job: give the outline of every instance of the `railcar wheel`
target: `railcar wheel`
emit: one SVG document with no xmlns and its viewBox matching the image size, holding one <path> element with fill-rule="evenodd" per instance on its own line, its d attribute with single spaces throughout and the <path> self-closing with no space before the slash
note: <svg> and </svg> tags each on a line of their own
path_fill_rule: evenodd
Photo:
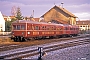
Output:
<svg viewBox="0 0 90 60">
<path fill-rule="evenodd" d="M 19 39 L 18 35 L 16 39 L 17 41 L 18 43 L 19 41 Z"/>
<path fill-rule="evenodd" d="M 73 37 L 71 34 L 70 37 Z"/>
<path fill-rule="evenodd" d="M 20 42 L 23 42 L 23 37 L 20 37 Z"/>
<path fill-rule="evenodd" d="M 42 39 L 46 39 L 46 36 L 45 36 L 43 37 L 42 38 Z"/>
<path fill-rule="evenodd" d="M 62 38 L 62 35 L 59 35 L 59 38 Z"/>
<path fill-rule="evenodd" d="M 50 40 L 51 39 L 55 38 L 53 36 L 49 36 Z"/>
<path fill-rule="evenodd" d="M 17 37 L 15 37 L 14 41 L 17 42 Z"/>
<path fill-rule="evenodd" d="M 12 39 L 15 41 L 13 42 L 16 42 L 16 38 Z"/>
<path fill-rule="evenodd" d="M 15 42 L 20 42 L 20 38 L 22 37 L 16 36 L 14 39 Z"/>
<path fill-rule="evenodd" d="M 26 41 L 25 40 L 24 36 L 22 39 L 22 42 Z"/>
</svg>

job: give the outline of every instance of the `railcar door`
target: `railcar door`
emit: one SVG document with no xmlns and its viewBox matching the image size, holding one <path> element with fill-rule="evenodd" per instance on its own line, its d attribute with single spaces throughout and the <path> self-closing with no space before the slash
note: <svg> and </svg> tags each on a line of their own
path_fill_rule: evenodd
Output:
<svg viewBox="0 0 90 60">
<path fill-rule="evenodd" d="M 33 32 L 32 34 L 33 30 L 33 24 L 32 23 L 28 23 L 27 26 L 27 37 L 32 37 L 33 36 Z"/>
<path fill-rule="evenodd" d="M 62 35 L 63 33 L 63 26 L 59 24 L 60 25 L 56 25 L 56 35 Z"/>
<path fill-rule="evenodd" d="M 33 24 L 33 28 L 32 35 L 34 37 L 39 37 L 40 35 L 40 24 Z"/>
</svg>

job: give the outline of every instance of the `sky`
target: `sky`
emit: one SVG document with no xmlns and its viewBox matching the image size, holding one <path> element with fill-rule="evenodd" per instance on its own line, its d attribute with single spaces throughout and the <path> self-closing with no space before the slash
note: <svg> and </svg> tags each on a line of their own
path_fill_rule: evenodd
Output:
<svg viewBox="0 0 90 60">
<path fill-rule="evenodd" d="M 2 13 L 3 14 L 9 16 L 11 15 L 11 10 L 13 6 L 18 7 L 20 7 L 22 15 L 25 16 L 30 17 L 33 13 L 33 9 L 34 11 L 34 17 L 40 17 L 49 10 L 56 5 L 58 6 L 62 6 L 61 3 L 63 2 L 64 3 L 63 6 L 63 8 L 67 9 L 68 11 L 72 13 L 78 17 L 78 20 L 90 20 L 90 0 L 0 0 L 0 10 Z"/>
</svg>

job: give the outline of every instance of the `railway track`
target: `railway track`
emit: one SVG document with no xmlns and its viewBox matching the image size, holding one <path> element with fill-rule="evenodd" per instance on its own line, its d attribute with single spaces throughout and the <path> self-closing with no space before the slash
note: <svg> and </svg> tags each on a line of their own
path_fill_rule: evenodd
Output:
<svg viewBox="0 0 90 60">
<path fill-rule="evenodd" d="M 12 42 L 10 42 L 14 44 L 4 44 L 0 45 L 0 52 L 5 51 L 16 49 L 25 47 L 33 45 L 40 45 L 39 44 L 38 42 L 35 43 L 35 41 L 30 41 L 28 42 L 24 42 L 29 44 L 30 45 L 22 44 L 21 45 L 22 41 L 20 44 L 20 42 L 17 44 L 16 44 Z M 65 38 L 53 39 L 40 40 L 35 40 L 38 41 L 42 41 L 42 43 L 40 43 L 40 44 L 44 44 L 54 42 L 62 41 L 66 40 L 70 40 L 75 39 L 88 37 L 90 35 L 84 35 L 86 36 L 81 36 L 73 37 Z M 52 40 L 50 42 L 46 41 L 48 40 Z M 36 44 L 34 44 L 30 43 L 33 42 Z M 43 43 L 44 42 L 46 43 Z M 38 43 L 38 44 L 37 44 L 37 43 Z"/>
<path fill-rule="evenodd" d="M 7 44 L 5 45 L 0 45 L 0 52 L 11 50 L 21 48 L 26 47 L 28 46 L 22 45 L 18 44 L 20 45 L 16 44 Z"/>
<path fill-rule="evenodd" d="M 46 52 L 54 51 L 60 49 L 66 48 L 79 45 L 88 44 L 90 43 L 90 38 L 82 38 L 84 39 L 80 38 L 79 39 L 66 42 L 58 42 L 47 44 L 34 46 L 30 47 L 32 46 L 28 47 L 21 48 L 14 50 L 8 51 L 0 53 L 0 57 L 3 57 L 5 59 L 13 59 L 13 60 L 17 58 L 23 59 L 31 56 L 38 55 L 39 53 L 38 52 L 38 48 L 36 48 L 41 46 L 42 47 L 43 45 L 43 51 Z"/>
</svg>

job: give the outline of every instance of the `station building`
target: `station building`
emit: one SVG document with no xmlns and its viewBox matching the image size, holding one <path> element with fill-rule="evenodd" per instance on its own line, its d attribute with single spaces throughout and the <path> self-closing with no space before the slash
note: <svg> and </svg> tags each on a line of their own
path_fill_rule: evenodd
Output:
<svg viewBox="0 0 90 60">
<path fill-rule="evenodd" d="M 76 19 L 77 17 L 73 14 L 65 9 L 65 8 L 58 6 L 55 5 L 55 6 L 51 8 L 51 9 L 41 16 L 42 19 L 43 17 L 45 23 L 46 22 L 51 22 L 58 23 L 59 25 L 59 23 L 63 24 L 67 24 L 76 25 Z"/>
</svg>

